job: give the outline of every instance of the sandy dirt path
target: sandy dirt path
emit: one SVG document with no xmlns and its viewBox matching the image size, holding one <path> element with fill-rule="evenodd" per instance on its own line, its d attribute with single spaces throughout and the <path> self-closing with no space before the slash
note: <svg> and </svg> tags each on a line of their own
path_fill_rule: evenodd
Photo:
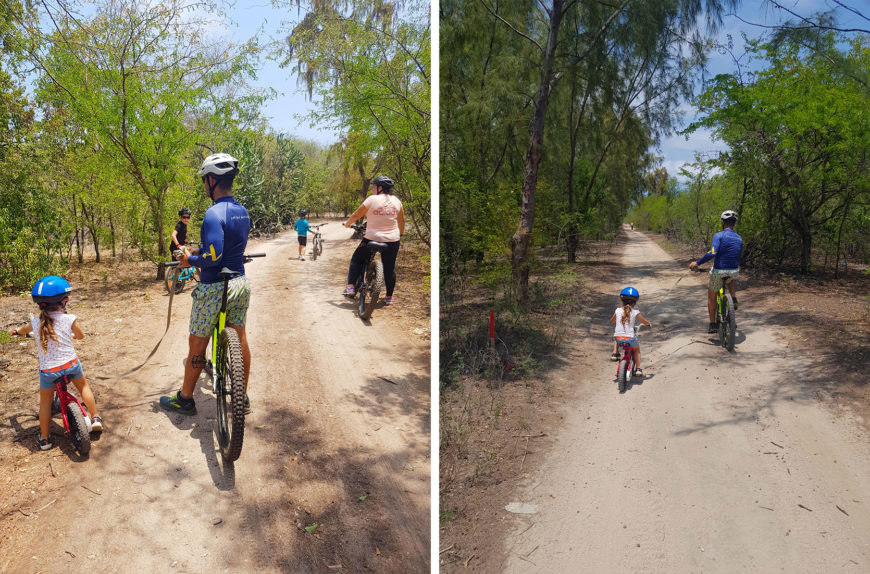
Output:
<svg viewBox="0 0 870 574">
<path fill-rule="evenodd" d="M 542 465 L 528 474 L 517 500 L 537 506 L 535 515 L 507 514 L 512 532 L 505 542 L 508 572 L 870 572 L 870 440 L 848 416 L 839 416 L 819 404 L 810 386 L 802 384 L 803 357 L 777 342 L 777 333 L 765 325 L 765 317 L 753 312 L 751 299 L 740 299 L 737 347 L 731 355 L 706 333 L 705 276 L 689 275 L 688 270 L 642 234 L 626 230 L 618 248 L 623 272 L 618 283 L 600 285 L 599 305 L 586 317 L 590 336 L 572 353 L 577 362 L 552 375 L 559 381 L 577 381 L 576 401 L 565 406 L 564 420 Z M 621 396 L 614 381 L 615 363 L 609 363 L 611 326 L 607 322 L 617 303 L 614 294 L 629 283 L 641 292 L 639 308 L 653 324 L 653 330 L 641 330 L 640 338 L 645 374 Z"/>
<path fill-rule="evenodd" d="M 0 571 L 189 572 L 429 572 L 430 445 L 429 342 L 425 334 L 390 318 L 391 309 L 377 308 L 369 322 L 362 322 L 341 295 L 351 250 L 350 231 L 333 222 L 324 228 L 325 251 L 317 261 L 298 261 L 296 237 L 292 232 L 248 248 L 268 254 L 245 267 L 254 287 L 247 328 L 254 356 L 249 393 L 252 402 L 241 459 L 232 466 L 223 465 L 213 433 L 215 409 L 210 380 L 203 374 L 196 392 L 197 416 L 170 415 L 157 407 L 159 396 L 180 388 L 186 347 L 190 287 L 175 299 L 172 325 L 166 341 L 148 365 L 100 395 L 108 430 L 93 445 L 89 461 L 63 467 L 62 485 L 30 504 L 36 509 L 53 499 L 51 506 L 25 517 L 16 514 L 13 535 L 2 544 Z M 165 302 L 160 313 L 139 318 L 153 325 L 148 335 L 164 330 Z M 100 372 L 120 371 L 133 365 L 103 363 Z M 156 339 L 148 338 L 139 348 L 149 349 Z M 90 359 L 92 374 L 99 361 Z"/>
</svg>

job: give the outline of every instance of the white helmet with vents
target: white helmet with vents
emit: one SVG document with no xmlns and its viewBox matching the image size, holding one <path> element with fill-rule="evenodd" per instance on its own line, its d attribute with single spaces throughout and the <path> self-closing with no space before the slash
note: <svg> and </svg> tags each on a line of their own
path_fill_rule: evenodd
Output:
<svg viewBox="0 0 870 574">
<path fill-rule="evenodd" d="M 225 153 L 216 153 L 206 157 L 198 173 L 200 176 L 211 175 L 223 175 L 232 172 L 237 172 L 238 168 L 238 160 L 230 155 Z"/>
</svg>

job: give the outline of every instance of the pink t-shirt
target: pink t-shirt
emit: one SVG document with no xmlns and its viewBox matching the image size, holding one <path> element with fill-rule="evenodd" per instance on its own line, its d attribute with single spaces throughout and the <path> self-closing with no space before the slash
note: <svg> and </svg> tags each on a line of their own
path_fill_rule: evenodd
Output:
<svg viewBox="0 0 870 574">
<path fill-rule="evenodd" d="M 389 194 L 380 194 L 368 196 L 362 204 L 368 209 L 366 213 L 367 223 L 365 238 L 373 241 L 384 242 L 395 242 L 400 240 L 400 232 L 397 221 L 398 214 L 402 209 L 402 203 L 396 196 Z"/>
<path fill-rule="evenodd" d="M 36 341 L 38 353 L 40 370 L 45 370 L 62 365 L 77 357 L 73 344 L 73 334 L 71 328 L 76 319 L 76 315 L 52 311 L 51 315 L 54 320 L 53 327 L 58 343 L 51 339 L 48 340 L 48 351 L 43 354 L 39 331 L 41 322 L 39 316 L 34 317 L 32 321 L 33 334 Z"/>
</svg>

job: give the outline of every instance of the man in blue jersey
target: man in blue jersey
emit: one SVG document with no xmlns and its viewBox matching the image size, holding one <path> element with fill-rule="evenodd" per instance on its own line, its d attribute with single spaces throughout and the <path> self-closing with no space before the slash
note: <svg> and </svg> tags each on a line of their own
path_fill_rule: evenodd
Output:
<svg viewBox="0 0 870 574">
<path fill-rule="evenodd" d="M 226 326 L 238 332 L 243 354 L 245 383 L 247 389 L 251 358 L 245 330 L 246 314 L 250 299 L 250 285 L 244 273 L 244 254 L 250 229 L 250 220 L 247 210 L 233 197 L 232 184 L 238 172 L 238 160 L 224 152 L 207 156 L 199 172 L 205 190 L 214 203 L 206 212 L 203 218 L 200 235 L 201 247 L 194 253 L 186 248 L 180 260 L 180 267 L 194 266 L 201 269 L 201 281 L 192 292 L 193 303 L 189 323 L 189 351 L 185 367 L 183 387 L 172 397 L 163 396 L 160 400 L 161 407 L 169 411 L 192 415 L 196 413 L 193 395 L 198 378 L 205 364 L 205 352 L 220 310 L 223 286 L 219 273 L 223 267 L 242 274 L 230 280 L 228 288 Z"/>
<path fill-rule="evenodd" d="M 737 299 L 735 293 L 735 281 L 738 275 L 740 257 L 743 245 L 743 239 L 733 230 L 737 220 L 736 212 L 727 210 L 721 214 L 722 230 L 714 235 L 711 250 L 703 255 L 699 260 L 690 263 L 689 268 L 693 269 L 713 258 L 714 262 L 710 273 L 707 303 L 710 322 L 709 321 L 708 333 L 714 333 L 718 330 L 715 321 L 716 303 L 716 294 L 721 287 L 723 282 L 728 278 L 733 279 L 726 284 L 733 300 L 735 311 L 737 307 Z"/>
</svg>

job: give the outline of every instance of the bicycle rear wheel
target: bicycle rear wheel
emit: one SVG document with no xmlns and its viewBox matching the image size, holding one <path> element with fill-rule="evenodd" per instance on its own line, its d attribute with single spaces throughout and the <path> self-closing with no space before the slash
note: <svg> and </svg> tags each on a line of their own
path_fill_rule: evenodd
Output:
<svg viewBox="0 0 870 574">
<path fill-rule="evenodd" d="M 375 259 L 367 266 L 366 273 L 367 289 L 360 293 L 359 311 L 361 319 L 368 319 L 371 315 L 378 298 L 384 282 L 383 262 L 379 259 Z"/>
<path fill-rule="evenodd" d="M 728 351 L 733 351 L 734 349 L 736 334 L 736 318 L 733 304 L 733 300 L 730 294 L 726 294 L 724 303 L 725 311 L 722 323 L 724 324 L 725 338 L 724 343 Z"/>
<path fill-rule="evenodd" d="M 618 366 L 617 377 L 618 388 L 620 393 L 624 393 L 626 389 L 627 384 L 628 370 L 628 363 L 626 359 L 621 359 Z"/>
<path fill-rule="evenodd" d="M 217 404 L 218 440 L 222 457 L 229 462 L 239 459 L 244 438 L 245 416 L 245 403 L 244 368 L 240 341 L 234 329 L 228 328 L 222 331 L 218 340 L 218 362 L 216 366 L 215 389 Z"/>
<path fill-rule="evenodd" d="M 81 407 L 76 402 L 70 402 L 67 406 L 67 420 L 69 427 L 69 436 L 75 448 L 81 456 L 86 456 L 89 452 L 91 444 L 89 432 Z"/>
<path fill-rule="evenodd" d="M 315 238 L 315 239 L 312 251 L 312 260 L 316 260 L 318 256 L 322 253 L 322 243 L 319 239 Z"/>
</svg>

